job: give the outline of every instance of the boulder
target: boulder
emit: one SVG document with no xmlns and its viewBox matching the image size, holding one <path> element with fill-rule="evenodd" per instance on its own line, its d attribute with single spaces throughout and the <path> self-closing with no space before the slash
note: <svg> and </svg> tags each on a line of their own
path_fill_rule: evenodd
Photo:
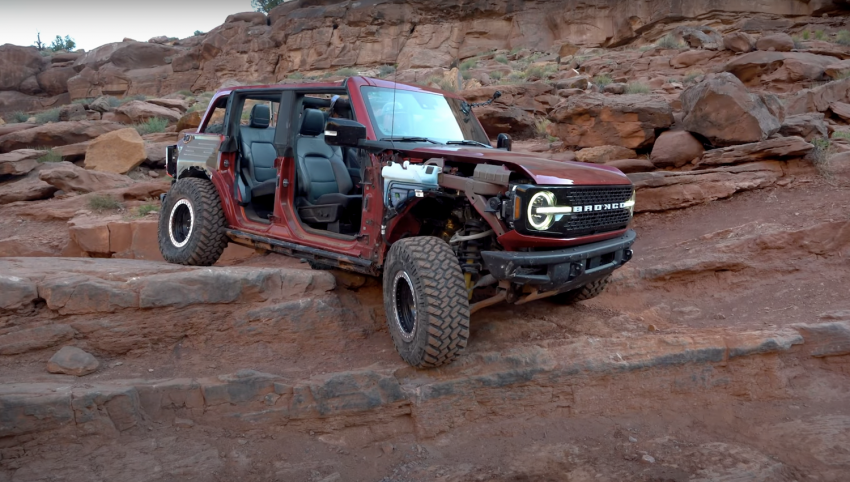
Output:
<svg viewBox="0 0 850 482">
<path fill-rule="evenodd" d="M 566 146 L 591 147 L 602 145 L 617 145 L 633 149 L 649 147 L 654 141 L 656 129 L 665 129 L 670 127 L 674 122 L 671 105 L 662 97 L 650 95 L 634 95 L 606 96 L 602 94 L 592 93 L 568 98 L 557 106 L 548 117 L 553 122 L 548 127 L 549 133 L 562 139 Z"/>
<path fill-rule="evenodd" d="M 681 39 L 685 43 L 692 48 L 696 49 L 715 50 L 720 50 L 723 45 L 723 38 L 721 34 L 711 27 L 705 26 L 682 26 L 674 28 L 670 35 L 677 39 Z"/>
<path fill-rule="evenodd" d="M 145 101 L 148 103 L 175 110 L 185 113 L 188 109 L 188 105 L 184 100 L 178 99 L 160 98 L 162 99 L 149 99 Z"/>
<path fill-rule="evenodd" d="M 733 74 L 747 84 L 756 85 L 763 82 L 796 82 L 825 80 L 825 70 L 834 63 L 835 59 L 831 57 L 804 52 L 774 52 L 756 51 L 737 57 L 726 65 L 724 70 Z"/>
<path fill-rule="evenodd" d="M 786 98 L 785 104 L 787 115 L 793 115 L 814 112 L 825 112 L 830 109 L 830 105 L 836 102 L 850 102 L 850 78 L 847 78 L 809 89 L 804 89 Z"/>
<path fill-rule="evenodd" d="M 82 120 L 87 120 L 87 115 L 84 106 L 80 104 L 75 103 L 73 104 L 68 104 L 60 107 L 59 112 L 59 122 Z"/>
<path fill-rule="evenodd" d="M 152 167 L 160 168 L 164 168 L 165 166 L 166 147 L 174 144 L 174 142 L 151 142 L 145 141 L 145 147 L 146 157 L 145 164 Z"/>
<path fill-rule="evenodd" d="M 38 124 L 32 123 L 9 123 L 11 124 L 0 125 L 0 137 L 16 132 L 32 128 L 38 126 Z"/>
<path fill-rule="evenodd" d="M 775 33 L 761 36 L 756 43 L 756 49 L 764 51 L 789 52 L 795 48 L 793 39 L 787 33 Z"/>
<path fill-rule="evenodd" d="M 751 52 L 756 49 L 755 42 L 752 36 L 744 32 L 734 32 L 723 36 L 723 44 L 726 49 L 734 52 L 743 53 Z"/>
<path fill-rule="evenodd" d="M 57 190 L 57 188 L 39 179 L 39 171 L 47 169 L 52 166 L 44 165 L 40 165 L 24 176 L 20 178 L 0 183 L 0 205 L 6 204 L 19 201 L 26 201 L 46 199 L 52 197 Z"/>
<path fill-rule="evenodd" d="M 785 137 L 797 136 L 804 139 L 809 142 L 816 138 L 828 138 L 828 130 L 824 120 L 824 114 L 820 113 L 811 113 L 809 114 L 800 114 L 786 117 L 780 129 L 779 134 Z"/>
<path fill-rule="evenodd" d="M 623 159 L 619 160 L 612 160 L 605 163 L 605 165 L 614 167 L 627 174 L 631 173 L 646 172 L 655 170 L 656 166 L 650 161 L 646 159 Z"/>
<path fill-rule="evenodd" d="M 627 175 L 637 190 L 635 212 L 656 212 L 684 208 L 732 196 L 737 192 L 767 187 L 772 185 L 783 176 L 782 166 L 776 161 L 765 161 L 733 166 L 728 166 L 696 171 L 660 171 L 631 174 Z"/>
<path fill-rule="evenodd" d="M 670 66 L 678 69 L 690 67 L 694 65 L 710 61 L 710 60 L 719 55 L 719 52 L 707 50 L 688 50 L 690 51 L 683 52 L 677 55 L 670 60 Z"/>
<path fill-rule="evenodd" d="M 701 142 L 694 137 L 690 132 L 684 131 L 671 131 L 664 131 L 658 138 L 653 147 L 650 157 L 653 164 L 659 168 L 674 167 L 681 167 L 702 156 L 704 152 L 704 148 Z"/>
<path fill-rule="evenodd" d="M 91 110 L 102 113 L 109 112 L 113 110 L 113 108 L 110 104 L 108 98 L 105 96 L 101 96 L 94 100 L 89 106 Z"/>
<path fill-rule="evenodd" d="M 551 84 L 558 90 L 567 89 L 577 89 L 584 90 L 588 88 L 589 84 L 589 77 L 585 76 L 578 76 L 569 78 L 556 81 Z"/>
<path fill-rule="evenodd" d="M 477 108 L 475 114 L 489 136 L 494 137 L 501 133 L 506 133 L 518 139 L 527 139 L 536 136 L 536 125 L 534 117 L 519 107 L 513 106 L 507 106 L 495 103 L 490 105 Z"/>
<path fill-rule="evenodd" d="M 774 94 L 764 92 L 758 93 L 758 95 L 769 111 L 780 123 L 784 122 L 786 115 L 786 111 L 784 105 L 780 99 Z"/>
<path fill-rule="evenodd" d="M 51 123 L 5 135 L 0 138 L 0 152 L 8 152 L 13 150 L 27 148 L 32 146 L 47 147 L 61 146 L 90 140 L 112 131 L 126 128 L 126 126 L 106 121 L 72 121 Z"/>
<path fill-rule="evenodd" d="M 53 355 L 48 362 L 47 367 L 47 371 L 51 373 L 79 376 L 83 376 L 92 373 L 98 369 L 100 364 L 94 356 L 78 348 L 70 346 L 65 346 Z"/>
<path fill-rule="evenodd" d="M 46 70 L 36 75 L 38 86 L 49 95 L 59 95 L 68 92 L 68 80 L 77 74 L 74 68 L 70 66 L 64 67 L 54 67 Z"/>
<path fill-rule="evenodd" d="M 85 161 L 85 169 L 90 169 L 120 174 L 125 174 L 141 164 L 147 157 L 143 140 L 135 128 L 126 128 L 102 135 L 91 142 L 86 150 Z"/>
<path fill-rule="evenodd" d="M 146 121 L 153 118 L 163 118 L 175 123 L 180 119 L 181 114 L 178 110 L 169 108 L 143 101 L 131 101 L 118 107 L 115 112 L 123 115 L 130 119 L 131 122 L 138 123 Z"/>
<path fill-rule="evenodd" d="M 577 161 L 603 164 L 613 160 L 632 159 L 637 158 L 637 154 L 634 150 L 619 146 L 599 146 L 581 149 L 575 153 Z"/>
<path fill-rule="evenodd" d="M 828 65 L 825 70 L 825 75 L 830 78 L 834 80 L 839 80 L 847 77 L 850 72 L 850 59 L 846 60 L 842 60 L 834 62 Z"/>
<path fill-rule="evenodd" d="M 81 168 L 70 162 L 57 163 L 52 169 L 40 172 L 39 179 L 65 192 L 72 192 L 85 193 L 115 189 L 132 185 L 134 181 L 127 176 L 110 172 L 100 172 Z"/>
<path fill-rule="evenodd" d="M 267 18 L 265 14 L 261 12 L 255 12 L 243 12 L 229 15 L 225 20 L 225 24 L 237 22 L 246 22 L 252 25 L 265 25 L 267 22 Z"/>
<path fill-rule="evenodd" d="M 623 83 L 619 83 L 613 82 L 603 87 L 602 90 L 603 93 L 608 93 L 612 94 L 619 95 L 625 94 L 627 88 L 627 84 Z"/>
<path fill-rule="evenodd" d="M 55 248 L 35 243 L 31 236 L 13 236 L 0 240 L 0 257 L 49 257 L 58 255 Z"/>
<path fill-rule="evenodd" d="M 728 165 L 769 160 L 784 160 L 800 158 L 808 154 L 815 147 L 800 137 L 781 137 L 759 142 L 729 147 L 707 151 L 697 162 L 697 167 Z"/>
<path fill-rule="evenodd" d="M 41 70 L 44 65 L 45 61 L 35 47 L 25 47 L 9 44 L 0 45 L 0 91 L 11 91 L 18 90 L 22 83 L 27 79 L 36 75 Z"/>
<path fill-rule="evenodd" d="M 739 79 L 729 72 L 709 76 L 702 82 L 686 89 L 681 95 L 682 109 L 684 114 L 683 125 L 685 130 L 703 136 L 716 146 L 725 146 L 763 141 L 780 130 L 780 122 L 770 112 L 762 99 L 757 95 L 750 93 Z"/>
<path fill-rule="evenodd" d="M 202 119 L 202 113 L 197 111 L 189 112 L 185 114 L 179 119 L 177 123 L 176 130 L 178 132 L 189 129 L 196 129 L 200 126 Z"/>
<path fill-rule="evenodd" d="M 846 121 L 850 120 L 850 104 L 842 102 L 835 102 L 829 105 L 831 111 L 837 116 L 841 118 Z"/>
<path fill-rule="evenodd" d="M 170 39 L 166 36 L 155 36 L 157 37 L 153 37 L 148 40 L 149 43 L 160 44 L 165 44 Z"/>
<path fill-rule="evenodd" d="M 27 174 L 38 166 L 38 158 L 44 155 L 43 151 L 31 149 L 21 149 L 4 154 L 0 154 L 0 176 L 7 175 L 18 176 Z"/>
</svg>

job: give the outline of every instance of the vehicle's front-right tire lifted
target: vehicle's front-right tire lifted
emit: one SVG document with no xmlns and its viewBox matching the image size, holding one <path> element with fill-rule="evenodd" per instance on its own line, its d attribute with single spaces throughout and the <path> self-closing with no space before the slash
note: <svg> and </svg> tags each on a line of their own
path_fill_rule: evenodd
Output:
<svg viewBox="0 0 850 482">
<path fill-rule="evenodd" d="M 469 303 L 463 275 L 454 252 L 444 240 L 433 237 L 414 237 L 400 240 L 393 244 L 387 256 L 384 272 L 383 293 L 387 322 L 397 351 L 406 362 L 417 368 L 433 368 L 449 363 L 455 359 L 466 346 L 469 336 Z"/>
</svg>

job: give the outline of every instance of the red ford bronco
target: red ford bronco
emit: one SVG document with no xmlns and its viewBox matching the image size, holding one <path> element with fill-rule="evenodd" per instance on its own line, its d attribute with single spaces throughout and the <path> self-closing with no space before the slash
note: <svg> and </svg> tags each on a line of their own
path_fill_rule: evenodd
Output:
<svg viewBox="0 0 850 482">
<path fill-rule="evenodd" d="M 521 304 L 547 297 L 560 304 L 590 299 L 602 292 L 612 272 L 631 259 L 635 232 L 629 229 L 636 195 L 628 178 L 615 168 L 590 164 L 552 161 L 512 152 L 510 137 L 500 134 L 496 149 L 472 111 L 474 107 L 456 94 L 370 78 L 352 77 L 340 83 L 312 83 L 228 88 L 215 94 L 196 133 L 185 134 L 178 144 L 167 149 L 167 173 L 175 180 L 164 199 L 159 224 L 159 246 L 166 261 L 189 265 L 213 265 L 230 242 L 304 259 L 316 267 L 324 266 L 383 277 L 384 303 L 389 330 L 400 356 L 415 367 L 436 367 L 454 360 L 468 343 L 470 313 L 501 302 Z"/>
</svg>

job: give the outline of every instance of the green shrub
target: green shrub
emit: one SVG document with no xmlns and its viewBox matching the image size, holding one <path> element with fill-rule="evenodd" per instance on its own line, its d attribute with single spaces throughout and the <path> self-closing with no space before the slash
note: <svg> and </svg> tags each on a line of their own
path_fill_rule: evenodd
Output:
<svg viewBox="0 0 850 482">
<path fill-rule="evenodd" d="M 192 91 L 188 90 L 182 90 L 178 91 L 178 94 L 185 96 L 191 96 L 193 95 Z"/>
<path fill-rule="evenodd" d="M 626 87 L 626 94 L 648 94 L 651 90 L 649 86 L 645 84 L 638 82 L 629 82 Z"/>
<path fill-rule="evenodd" d="M 110 210 L 116 210 L 121 208 L 124 206 L 111 196 L 98 194 L 89 198 L 88 205 L 91 210 L 100 212 Z"/>
<path fill-rule="evenodd" d="M 503 78 L 503 73 L 500 71 L 489 72 L 489 78 L 490 76 L 491 80 L 499 81 Z"/>
<path fill-rule="evenodd" d="M 606 86 L 612 83 L 613 79 L 609 76 L 605 74 L 599 74 L 601 75 L 597 75 L 593 80 L 593 83 L 597 85 L 601 88 Z"/>
<path fill-rule="evenodd" d="M 826 34 L 824 30 L 818 30 L 814 32 L 814 38 L 817 40 L 824 40 L 827 38 Z"/>
<path fill-rule="evenodd" d="M 36 123 L 41 124 L 45 124 L 49 122 L 58 122 L 59 118 L 59 109 L 55 108 L 47 111 L 41 112 L 35 115 Z"/>
<path fill-rule="evenodd" d="M 686 85 L 688 85 L 696 82 L 696 79 L 703 75 L 703 71 L 689 71 L 684 78 L 683 83 Z"/>
<path fill-rule="evenodd" d="M 20 111 L 16 111 L 6 117 L 6 121 L 12 123 L 21 123 L 25 122 L 29 119 L 30 115 L 24 112 Z"/>
<path fill-rule="evenodd" d="M 205 35 L 205 32 L 199 30 L 195 30 L 193 35 L 196 36 L 200 36 Z"/>
<path fill-rule="evenodd" d="M 505 80 L 509 83 L 523 83 L 526 81 L 527 73 L 520 71 L 516 71 L 510 73 Z"/>
<path fill-rule="evenodd" d="M 685 45 L 678 41 L 673 36 L 668 34 L 660 39 L 656 42 L 656 46 L 661 48 L 668 49 L 680 49 L 685 47 Z"/>
<path fill-rule="evenodd" d="M 343 77 L 349 77 L 354 76 L 358 74 L 358 71 L 353 68 L 347 67 L 348 68 L 344 68 L 338 69 L 335 73 L 335 75 Z"/>
<path fill-rule="evenodd" d="M 472 59 L 468 59 L 464 61 L 460 64 L 459 68 L 462 72 L 464 71 L 468 71 L 476 66 L 477 62 L 477 60 L 473 58 Z"/>
<path fill-rule="evenodd" d="M 62 160 L 62 156 L 51 148 L 42 148 L 36 148 L 44 153 L 38 157 L 38 162 L 44 163 L 61 162 Z"/>
<path fill-rule="evenodd" d="M 66 35 L 64 39 L 60 36 L 58 34 L 50 47 L 51 50 L 55 52 L 63 50 L 68 51 L 72 51 L 75 49 L 76 45 L 75 41 L 71 37 Z"/>
<path fill-rule="evenodd" d="M 292 80 L 300 80 L 304 79 L 304 75 L 300 72 L 293 72 L 287 76 L 287 79 Z"/>
<path fill-rule="evenodd" d="M 504 64 L 508 64 L 509 62 L 506 56 L 501 54 L 496 56 L 495 56 L 494 60 L 499 63 Z"/>
<path fill-rule="evenodd" d="M 158 212 L 160 208 L 158 205 L 151 203 L 147 203 L 142 205 L 137 208 L 137 213 L 138 217 L 143 217 L 148 214 Z"/>
<path fill-rule="evenodd" d="M 546 78 L 553 74 L 557 71 L 557 67 L 553 64 L 543 66 L 539 65 L 532 65 L 528 67 L 525 71 L 526 77 L 531 78 L 539 78 L 541 79 Z"/>
<path fill-rule="evenodd" d="M 838 32 L 835 43 L 846 46 L 850 46 L 850 31 L 846 30 L 841 30 L 843 31 Z"/>
<path fill-rule="evenodd" d="M 168 125 L 168 120 L 163 118 L 151 118 L 146 121 L 142 123 L 135 124 L 134 127 L 140 135 L 146 135 L 148 134 L 164 132 Z"/>
<path fill-rule="evenodd" d="M 803 40 L 807 41 L 808 40 L 811 38 L 811 34 L 808 30 L 804 30 L 801 35 Z"/>
<path fill-rule="evenodd" d="M 381 65 L 378 70 L 378 77 L 380 78 L 384 78 L 393 74 L 396 72 L 396 67 L 395 67 L 391 65 Z"/>
<path fill-rule="evenodd" d="M 832 135 L 832 138 L 837 138 L 841 139 L 850 140 L 850 132 L 842 131 L 834 131 Z"/>
<path fill-rule="evenodd" d="M 79 104 L 86 105 L 90 104 L 95 100 L 92 98 L 85 98 L 83 99 L 77 99 L 72 101 L 73 104 Z"/>
<path fill-rule="evenodd" d="M 800 37 L 796 36 L 792 36 L 792 40 L 794 45 L 794 49 L 800 50 L 804 49 L 804 46 Z"/>
</svg>

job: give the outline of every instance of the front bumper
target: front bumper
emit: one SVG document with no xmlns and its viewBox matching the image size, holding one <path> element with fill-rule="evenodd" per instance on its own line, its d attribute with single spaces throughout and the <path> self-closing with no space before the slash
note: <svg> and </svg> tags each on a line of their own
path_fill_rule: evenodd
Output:
<svg viewBox="0 0 850 482">
<path fill-rule="evenodd" d="M 584 285 L 606 276 L 629 261 L 632 257 L 631 247 L 636 237 L 634 230 L 629 230 L 624 234 L 616 238 L 594 243 L 554 251 L 526 252 L 486 251 L 481 253 L 487 270 L 498 280 L 505 280 L 521 285 L 533 285 L 541 291 L 567 291 Z"/>
</svg>

